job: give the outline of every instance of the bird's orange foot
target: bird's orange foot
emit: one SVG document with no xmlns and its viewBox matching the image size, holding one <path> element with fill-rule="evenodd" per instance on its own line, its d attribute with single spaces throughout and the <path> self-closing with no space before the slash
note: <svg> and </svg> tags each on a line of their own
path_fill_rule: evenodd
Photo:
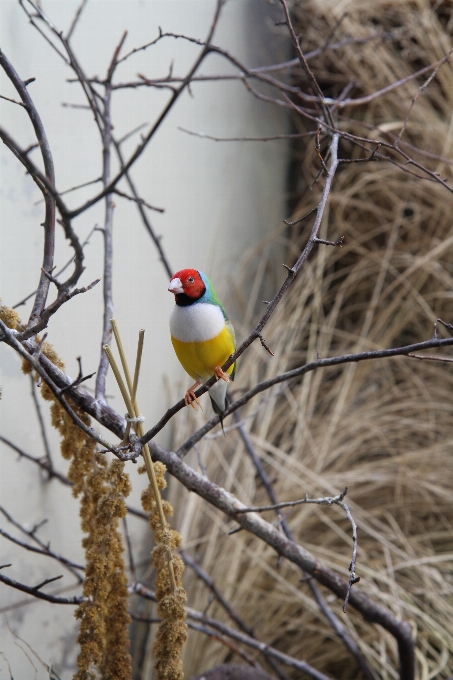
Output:
<svg viewBox="0 0 453 680">
<path fill-rule="evenodd" d="M 185 395 L 184 399 L 186 406 L 190 406 L 196 410 L 196 404 L 203 410 L 200 402 L 195 394 L 194 390 L 201 384 L 200 381 L 198 381 L 188 389 Z"/>
<path fill-rule="evenodd" d="M 224 372 L 219 366 L 215 367 L 214 373 L 217 379 L 221 379 L 225 381 L 226 383 L 230 383 L 230 379 L 227 373 Z"/>
</svg>

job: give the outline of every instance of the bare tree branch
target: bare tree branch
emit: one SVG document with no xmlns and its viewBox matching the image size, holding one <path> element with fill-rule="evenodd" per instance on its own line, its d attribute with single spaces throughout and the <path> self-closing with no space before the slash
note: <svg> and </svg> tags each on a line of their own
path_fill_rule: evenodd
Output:
<svg viewBox="0 0 453 680">
<path fill-rule="evenodd" d="M 151 238 L 159 254 L 159 258 L 169 278 L 173 276 L 174 272 L 169 263 L 168 259 L 161 242 L 161 237 L 156 234 L 153 228 L 141 202 L 134 182 L 129 171 L 126 171 L 125 176 L 126 180 L 137 203 L 137 208 L 143 223 Z M 121 150 L 121 141 L 116 142 L 113 138 L 113 143 L 115 147 L 116 151 L 121 167 L 124 167 L 124 161 Z"/>
<path fill-rule="evenodd" d="M 64 484 L 67 485 L 72 486 L 72 482 L 71 482 L 63 475 L 50 466 L 48 461 L 42 458 L 37 458 L 32 456 L 17 446 L 12 442 L 6 438 L 0 435 L 0 441 L 16 452 L 19 456 L 27 459 L 33 462 L 48 473 L 48 479 L 56 478 Z"/>
<path fill-rule="evenodd" d="M 84 601 L 84 596 L 76 596 L 69 598 L 61 597 L 54 595 L 44 593 L 39 589 L 49 583 L 62 577 L 58 576 L 53 579 L 48 579 L 34 587 L 31 587 L 10 578 L 0 573 L 0 582 L 3 582 L 4 584 L 28 594 L 36 598 L 44 600 L 54 604 L 77 605 Z"/>
<path fill-rule="evenodd" d="M 40 117 L 32 99 L 29 94 L 25 83 L 19 76 L 4 53 L 0 49 L 0 64 L 21 98 L 31 121 L 41 150 L 45 175 L 51 184 L 55 185 L 55 175 L 52 155 L 45 130 Z M 53 263 L 55 244 L 55 200 L 51 193 L 44 190 L 43 193 L 45 202 L 44 237 L 44 244 L 42 266 L 43 270 L 52 271 Z M 49 287 L 49 282 L 41 271 L 38 288 L 29 321 L 29 325 L 35 323 L 45 305 Z"/>
<path fill-rule="evenodd" d="M 47 462 L 41 458 L 37 458 L 29 454 L 6 438 L 0 435 L 0 441 L 2 442 L 21 457 L 32 462 L 39 467 L 49 473 L 49 477 L 58 479 L 62 483 L 67 486 L 73 486 L 73 483 L 65 476 L 54 469 L 51 470 Z M 140 519 L 148 521 L 148 514 L 138 509 L 128 505 L 126 505 L 128 513 Z"/>
<path fill-rule="evenodd" d="M 180 553 L 186 565 L 188 565 L 205 584 L 218 602 L 240 629 L 252 638 L 256 639 L 252 629 L 242 620 L 223 596 L 210 577 L 185 551 L 181 550 Z M 271 655 L 267 654 L 265 650 L 264 653 L 267 661 L 281 680 L 289 680 L 288 676 L 281 669 L 276 663 Z"/>
<path fill-rule="evenodd" d="M 177 129 L 189 135 L 217 142 L 240 142 L 249 141 L 253 142 L 257 141 L 260 142 L 280 140 L 297 139 L 313 136 L 317 133 L 311 131 L 302 133 L 286 134 L 276 135 L 264 137 L 222 137 L 224 138 L 217 137 L 200 132 L 193 131 L 180 127 Z"/>
<path fill-rule="evenodd" d="M 75 29 L 77 24 L 84 9 L 86 5 L 88 0 L 82 0 L 82 1 L 77 9 L 72 22 L 71 23 L 70 27 L 66 35 L 66 40 L 69 42 Z"/>
<path fill-rule="evenodd" d="M 169 101 L 150 130 L 117 174 L 102 191 L 78 208 L 69 212 L 69 217 L 73 218 L 80 214 L 112 192 L 116 185 L 141 155 L 179 97 L 183 93 L 190 83 L 195 73 L 204 59 L 210 51 L 209 44 L 216 28 L 224 0 L 217 0 L 217 5 L 205 45 L 178 89 L 174 91 Z"/>
<path fill-rule="evenodd" d="M 112 446 L 98 433 L 92 428 L 87 427 L 72 409 L 43 368 L 40 362 L 33 355 L 28 352 L 16 338 L 13 332 L 0 320 L 0 329 L 2 333 L 0 337 L 0 342 L 3 341 L 17 351 L 32 367 L 41 377 L 46 383 L 54 396 L 60 403 L 76 425 L 95 441 L 112 452 L 122 455 L 120 450 L 116 447 Z"/>
<path fill-rule="evenodd" d="M 307 578 L 305 572 L 302 572 L 310 590 L 321 611 L 324 615 L 349 652 L 354 656 L 363 674 L 365 680 L 374 680 L 374 676 L 369 667 L 358 646 L 350 636 L 345 628 L 331 609 L 322 595 L 317 585 L 310 576 Z M 282 530 L 290 540 L 294 540 L 293 534 L 285 517 L 281 515 L 279 510 L 286 505 L 277 502 L 277 498 L 272 485 L 251 442 L 245 429 L 241 423 L 238 411 L 235 411 L 234 417 L 238 425 L 238 429 L 246 449 L 265 488 L 267 493 L 273 504 L 270 508 L 276 510 L 277 517 Z M 345 512 L 350 520 L 353 530 L 353 535 L 356 540 L 356 533 L 357 529 L 354 521 L 350 516 L 349 507 Z M 344 492 L 337 497 L 337 502 L 341 505 L 343 496 L 346 492 L 346 488 Z M 354 539 L 354 547 L 353 558 L 355 563 L 357 542 Z"/>
<path fill-rule="evenodd" d="M 170 473 L 180 481 L 189 491 L 193 491 L 234 520 L 244 529 L 249 531 L 275 549 L 277 553 L 295 564 L 343 600 L 348 590 L 348 584 L 335 572 L 318 560 L 305 549 L 289 539 L 271 524 L 265 521 L 257 514 L 239 514 L 245 506 L 230 493 L 197 473 L 180 459 L 176 453 L 166 451 L 151 441 L 149 445 L 154 460 L 159 460 L 165 464 Z M 413 680 L 415 667 L 414 644 L 411 626 L 407 623 L 401 621 L 388 611 L 368 598 L 362 591 L 356 589 L 350 592 L 350 604 L 362 614 L 366 620 L 380 625 L 390 632 L 397 640 L 400 660 L 400 680 Z"/>
<path fill-rule="evenodd" d="M 187 606 L 186 611 L 188 617 L 201 623 L 206 624 L 230 638 L 259 651 L 266 657 L 269 655 L 277 661 L 281 662 L 290 667 L 299 670 L 315 680 L 333 680 L 332 678 L 318 671 L 307 663 L 285 654 L 245 633 L 237 631 L 230 627 Z M 155 600 L 155 596 L 153 592 L 140 583 L 136 583 L 133 588 L 133 592 L 147 599 Z"/>
<path fill-rule="evenodd" d="M 63 227 L 65 233 L 65 237 L 69 240 L 74 252 L 74 270 L 72 274 L 62 286 L 62 290 L 69 290 L 74 287 L 84 270 L 83 263 L 84 256 L 82 246 L 72 227 L 71 222 L 68 216 L 68 211 L 64 203 L 54 185 L 35 165 L 28 156 L 27 150 L 22 150 L 21 148 L 6 131 L 0 128 L 0 138 L 24 166 L 30 175 L 45 196 L 47 191 L 52 196 L 55 201 L 62 218 L 60 223 Z M 43 272 L 42 275 L 46 280 L 48 284 L 49 282 L 47 277 Z"/>
<path fill-rule="evenodd" d="M 316 369 L 340 365 L 341 364 L 399 356 L 407 356 L 411 353 L 435 347 L 444 347 L 453 345 L 453 338 L 440 339 L 433 338 L 426 341 L 402 347 L 363 352 L 355 354 L 344 355 L 315 361 L 262 382 L 246 392 L 234 402 L 229 405 L 225 413 L 225 417 L 248 402 L 255 395 L 275 385 L 301 376 Z M 177 453 L 182 457 L 214 427 L 219 423 L 218 416 L 214 416 L 179 448 Z M 178 411 L 185 406 L 183 399 L 172 408 Z M 201 388 L 195 392 L 199 395 Z M 148 436 L 147 432 L 143 440 Z"/>
<path fill-rule="evenodd" d="M 76 570 L 85 570 L 85 566 L 76 563 L 52 551 L 49 546 L 46 546 L 40 542 L 41 547 L 38 548 L 22 541 L 21 541 L 0 528 L 0 535 L 1 535 L 28 551 L 43 555 L 54 559 L 69 569 L 69 570 L 77 579 L 82 584 L 83 579 Z M 22 531 L 35 540 L 37 540 L 35 536 L 30 532 L 13 520 L 11 516 L 0 506 L 0 510 L 11 523 Z"/>
</svg>

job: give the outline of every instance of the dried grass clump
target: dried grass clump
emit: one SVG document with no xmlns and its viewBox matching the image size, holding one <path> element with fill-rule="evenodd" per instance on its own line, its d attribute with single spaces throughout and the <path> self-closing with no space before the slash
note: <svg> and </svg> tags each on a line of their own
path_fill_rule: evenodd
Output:
<svg viewBox="0 0 453 680">
<path fill-rule="evenodd" d="M 451 444 L 453 437 L 453 370 L 449 364 L 400 358 L 345 365 L 310 373 L 251 402 L 241 415 L 281 501 L 337 494 L 348 484 L 347 499 L 359 528 L 358 573 L 362 579 L 357 587 L 398 616 L 411 622 L 416 640 L 418 679 L 447 678 L 453 673 L 453 522 Z M 316 358 L 394 346 L 430 338 L 437 316 L 453 323 L 453 197 L 438 184 L 418 180 L 391 164 L 342 165 L 334 183 L 327 217 L 320 237 L 335 239 L 345 234 L 343 249 L 320 246 L 276 311 L 264 334 L 276 357 L 270 359 L 257 342 L 239 362 L 235 389 L 249 386 Z M 340 680 L 361 678 L 355 663 L 320 613 L 294 564 L 278 563 L 275 553 L 258 539 L 243 532 L 228 536 L 233 524 L 193 495 L 184 501 L 180 530 L 185 544 L 258 638 Z M 340 89 L 353 76 L 356 80 L 353 97 L 372 92 L 442 57 L 449 47 L 453 10 L 451 3 L 442 3 L 435 13 L 427 1 L 397 3 L 320 0 L 300 4 L 299 27 L 305 45 L 321 46 L 341 15 L 347 11 L 335 38 L 366 36 L 378 30 L 397 32 L 398 40 L 345 47 L 334 55 L 320 57 L 312 67 L 318 79 Z M 209 436 L 198 447 L 209 478 L 235 493 L 245 503 L 256 505 L 269 503 L 237 431 L 226 421 L 227 436 Z M 351 554 L 351 529 L 338 507 L 299 506 L 286 516 L 296 539 L 346 577 Z M 433 153 L 449 157 L 453 140 L 453 70 L 447 63 L 416 104 L 404 139 Z M 346 616 L 341 613 L 342 602 L 323 590 L 328 602 L 359 645 L 372 668 L 385 680 L 399 677 L 396 644 L 387 632 L 362 620 L 350 606 Z M 362 121 L 397 131 L 422 80 L 408 84 L 364 108 Z M 231 650 L 191 631 L 184 659 L 187 677 L 231 658 Z M 269 247 L 265 245 L 257 259 L 247 262 L 245 279 L 253 268 L 258 272 L 253 289 L 258 303 L 260 286 L 274 280 L 277 265 L 268 258 Z M 192 573 L 185 574 L 190 606 L 204 611 L 210 595 Z M 206 416 L 185 411 L 174 436 L 177 446 Z M 302 181 L 311 182 L 318 166 L 312 145 L 306 148 L 301 168 Z M 299 252 L 309 227 L 290 233 L 288 261 Z M 452 182 L 452 165 L 424 156 L 416 156 Z M 319 201 L 319 187 L 301 199 L 296 216 L 304 214 Z M 228 621 L 216 601 L 210 603 L 209 614 Z M 360 134 L 364 127 L 343 122 Z M 196 454 L 192 452 L 188 461 L 197 466 Z M 341 145 L 341 155 L 348 155 L 347 144 Z M 284 669 L 290 677 L 300 677 L 288 668 Z"/>
</svg>

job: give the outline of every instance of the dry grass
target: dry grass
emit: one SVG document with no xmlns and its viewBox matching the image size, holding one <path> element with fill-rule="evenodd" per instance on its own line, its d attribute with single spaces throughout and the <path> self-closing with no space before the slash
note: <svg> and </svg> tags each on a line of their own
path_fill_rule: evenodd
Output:
<svg viewBox="0 0 453 680">
<path fill-rule="evenodd" d="M 413 625 L 417 643 L 418 679 L 445 678 L 453 674 L 453 485 L 451 449 L 453 436 L 453 372 L 452 365 L 397 357 L 390 360 L 347 365 L 311 373 L 250 403 L 242 413 L 251 439 L 274 483 L 280 501 L 335 494 L 349 485 L 348 501 L 359 526 L 358 588 Z M 387 163 L 342 166 L 336 179 L 322 238 L 346 237 L 343 249 L 321 246 L 276 311 L 264 334 L 276 357 L 270 359 L 257 342 L 240 362 L 235 390 L 300 365 L 313 358 L 387 347 L 431 337 L 437 316 L 453 322 L 453 199 L 445 189 L 431 182 L 420 181 Z M 233 525 L 195 496 L 186 494 L 177 512 L 184 545 L 196 558 L 259 638 L 339 679 L 361 678 L 355 664 L 320 613 L 294 565 L 278 562 L 272 550 L 246 532 L 227 536 Z M 320 58 L 313 69 L 321 81 L 341 89 L 353 75 L 357 82 L 353 97 L 376 90 L 442 57 L 450 45 L 452 2 L 444 2 L 436 14 L 428 1 L 372 2 L 319 0 L 304 4 L 298 16 L 306 45 L 321 45 L 344 11 L 348 12 L 336 35 L 368 35 L 375 30 L 398 30 L 399 41 L 346 47 L 334 56 Z M 345 576 L 351 555 L 351 531 L 339 508 L 301 506 L 287 515 L 296 540 Z M 453 69 L 448 63 L 415 106 L 405 139 L 435 154 L 450 156 L 453 139 Z M 236 429 L 231 429 L 225 438 L 209 436 L 198 447 L 209 477 L 248 504 L 268 504 Z M 341 603 L 326 591 L 327 599 L 382 680 L 397 678 L 396 645 L 386 631 L 366 623 L 350 608 L 346 616 L 341 613 Z M 411 83 L 364 108 L 362 120 L 389 126 L 402 121 L 421 80 Z M 238 661 L 225 646 L 191 632 L 184 657 L 187 677 L 226 660 Z M 257 271 L 248 310 L 256 309 L 260 290 L 283 277 L 269 254 L 269 242 L 245 264 L 244 280 Z M 210 599 L 205 587 L 188 570 L 185 581 L 190 606 L 204 610 Z M 187 412 L 179 416 L 174 445 L 179 445 L 207 415 Z M 305 149 L 301 172 L 307 183 L 314 177 L 316 162 L 312 145 Z M 282 229 L 277 237 L 295 258 L 307 233 L 307 227 L 285 242 Z M 319 200 L 319 188 L 301 199 L 296 215 L 302 215 Z M 452 181 L 452 165 L 420 157 L 422 161 Z M 208 614 L 227 620 L 217 602 L 212 602 Z M 251 319 L 244 305 L 247 332 Z M 194 451 L 187 460 L 197 467 Z"/>
</svg>

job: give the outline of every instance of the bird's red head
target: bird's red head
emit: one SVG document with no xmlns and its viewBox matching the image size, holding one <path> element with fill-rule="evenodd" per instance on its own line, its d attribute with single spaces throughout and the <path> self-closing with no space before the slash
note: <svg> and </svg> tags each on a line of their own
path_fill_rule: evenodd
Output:
<svg viewBox="0 0 453 680">
<path fill-rule="evenodd" d="M 184 269 L 175 273 L 170 282 L 168 289 L 170 292 L 174 293 L 175 296 L 183 294 L 192 300 L 197 300 L 204 294 L 206 287 L 198 271 L 194 269 Z"/>
</svg>

